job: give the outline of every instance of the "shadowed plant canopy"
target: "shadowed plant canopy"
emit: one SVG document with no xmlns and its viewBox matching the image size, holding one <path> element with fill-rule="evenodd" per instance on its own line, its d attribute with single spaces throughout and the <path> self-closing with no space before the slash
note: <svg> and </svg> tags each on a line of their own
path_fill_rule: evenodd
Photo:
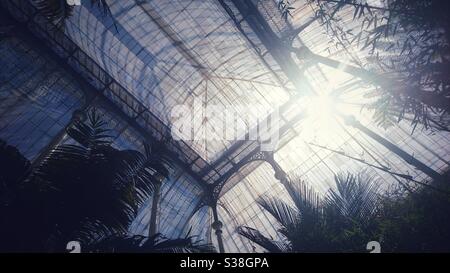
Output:
<svg viewBox="0 0 450 273">
<path fill-rule="evenodd" d="M 366 243 L 372 240 L 374 235 L 370 228 L 374 221 L 378 208 L 378 184 L 372 179 L 362 174 L 356 175 L 339 175 L 335 177 L 336 188 L 329 191 L 325 197 L 321 197 L 306 184 L 297 177 L 292 179 L 286 188 L 289 192 L 293 206 L 278 198 L 270 196 L 262 196 L 258 201 L 261 207 L 272 215 L 280 225 L 278 240 L 268 237 L 257 230 L 246 226 L 240 226 L 236 232 L 271 252 L 359 252 L 363 251 Z"/>
<path fill-rule="evenodd" d="M 214 246 L 210 244 L 203 244 L 199 241 L 195 240 L 195 236 L 186 236 L 185 238 L 171 239 L 164 237 L 162 234 L 158 233 L 149 237 L 137 235 L 129 236 L 131 235 L 117 235 L 104 238 L 93 243 L 87 249 L 88 252 L 103 252 L 111 253 L 109 252 L 128 253 L 202 253 L 215 252 Z"/>
<path fill-rule="evenodd" d="M 148 144 L 145 154 L 130 150 L 118 150 L 111 146 L 112 140 L 107 125 L 96 111 L 90 111 L 86 122 L 77 121 L 66 132 L 77 144 L 64 144 L 57 146 L 33 172 L 29 174 L 29 163 L 21 158 L 17 153 L 9 152 L 17 160 L 10 163 L 19 166 L 11 170 L 13 175 L 17 171 L 17 178 L 4 174 L 7 187 L 13 190 L 15 195 L 10 202 L 8 210 L 3 219 L 7 224 L 3 226 L 2 239 L 12 242 L 19 250 L 26 245 L 37 251 L 44 249 L 60 251 L 64 249 L 67 242 L 73 240 L 84 242 L 90 242 L 100 237 L 119 232 L 126 232 L 131 222 L 135 218 L 137 209 L 146 201 L 153 190 L 155 183 L 160 183 L 161 177 L 168 177 L 167 161 L 163 155 L 155 155 Z M 22 240 L 24 245 L 15 243 Z M 7 151 L 12 149 L 6 145 Z M 2 244 L 5 248 L 9 244 Z M 28 230 L 32 226 L 32 231 Z"/>
</svg>

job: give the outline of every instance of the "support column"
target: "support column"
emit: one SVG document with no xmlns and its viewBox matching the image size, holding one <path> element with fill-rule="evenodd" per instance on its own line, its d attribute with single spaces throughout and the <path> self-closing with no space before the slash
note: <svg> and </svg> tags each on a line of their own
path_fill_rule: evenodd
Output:
<svg viewBox="0 0 450 273">
<path fill-rule="evenodd" d="M 162 182 L 155 184 L 155 188 L 152 201 L 151 213 L 150 217 L 149 230 L 149 237 L 154 236 L 157 232 L 157 220 L 158 208 L 161 192 L 160 194 L 161 186 Z"/>
<path fill-rule="evenodd" d="M 270 164 L 273 169 L 275 172 L 274 177 L 278 180 L 286 187 L 288 183 L 288 180 L 287 175 L 282 169 L 276 161 L 275 161 L 273 153 L 269 153 L 271 154 L 267 154 L 265 161 Z"/>
<path fill-rule="evenodd" d="M 215 231 L 215 235 L 216 233 L 220 253 L 225 253 L 224 248 L 222 236 L 222 229 L 223 225 L 221 221 L 219 220 L 217 210 L 217 203 L 211 206 L 211 207 L 213 211 L 213 216 L 214 222 L 212 223 L 212 227 Z"/>
</svg>

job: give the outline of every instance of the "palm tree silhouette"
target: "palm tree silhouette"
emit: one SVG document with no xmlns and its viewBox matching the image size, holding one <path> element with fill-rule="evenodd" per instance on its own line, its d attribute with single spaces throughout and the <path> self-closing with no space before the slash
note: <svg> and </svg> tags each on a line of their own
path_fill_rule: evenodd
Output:
<svg viewBox="0 0 450 273">
<path fill-rule="evenodd" d="M 378 184 L 369 177 L 362 174 L 354 175 L 335 175 L 336 189 L 330 189 L 323 199 L 305 183 L 298 178 L 293 178 L 287 184 L 287 189 L 294 205 L 290 205 L 278 197 L 262 196 L 257 201 L 259 205 L 273 216 L 280 226 L 278 230 L 281 240 L 276 240 L 266 236 L 256 229 L 245 226 L 238 227 L 238 233 L 271 252 L 341 252 L 364 251 L 366 243 L 375 239 L 374 237 L 373 227 L 379 206 L 378 197 Z"/>
<path fill-rule="evenodd" d="M 42 162 L 32 170 L 30 162 L 21 155 L 17 150 L 2 141 L 0 147 L 2 151 L 0 159 L 4 167 L 0 175 L 1 185 L 1 205 L 0 212 L 1 229 L 0 242 L 1 248 L 10 251 L 63 251 L 68 241 L 76 240 L 86 244 L 112 234 L 125 233 L 135 216 L 137 210 L 153 192 L 156 184 L 169 175 L 170 162 L 165 155 L 156 153 L 157 148 L 151 149 L 152 144 L 147 145 L 145 154 L 132 150 L 119 150 L 113 147 L 109 128 L 98 113 L 94 110 L 87 115 L 87 121 L 76 121 L 66 132 L 77 144 L 63 144 L 54 148 Z"/>
</svg>

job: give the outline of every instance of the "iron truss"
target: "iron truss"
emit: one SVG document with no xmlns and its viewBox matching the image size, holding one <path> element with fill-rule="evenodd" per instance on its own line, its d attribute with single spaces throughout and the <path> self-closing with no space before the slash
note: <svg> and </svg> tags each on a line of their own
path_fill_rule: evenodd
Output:
<svg viewBox="0 0 450 273">
<path fill-rule="evenodd" d="M 210 163 L 205 160 L 184 141 L 176 141 L 171 138 L 170 128 L 161 121 L 128 90 L 115 80 L 108 72 L 103 69 L 60 29 L 40 16 L 34 6 L 28 0 L 8 1 L 1 2 L 10 12 L 12 16 L 50 49 L 58 62 L 74 72 L 87 83 L 96 95 L 101 97 L 110 104 L 113 110 L 118 110 L 121 117 L 146 138 L 160 140 L 164 138 L 169 140 L 167 145 L 175 162 L 181 167 L 205 189 L 203 201 L 199 204 L 199 208 L 205 205 L 216 204 L 219 197 L 223 194 L 222 190 L 227 183 L 234 185 L 254 170 L 262 162 L 268 162 L 275 170 L 276 174 L 283 172 L 273 159 L 273 153 L 261 151 L 260 142 L 253 140 L 239 140 L 234 143 L 217 159 Z M 301 77 L 302 73 L 286 51 L 274 41 L 278 41 L 275 34 L 251 1 L 225 0 L 217 0 L 244 37 L 258 54 L 258 56 L 266 66 L 277 78 L 280 83 L 282 78 L 270 66 L 278 66 L 283 73 L 285 78 L 295 86 L 295 92 L 288 90 L 292 98 L 301 95 L 300 90 L 306 92 L 310 90 L 305 82 Z M 136 2 L 156 24 L 160 29 L 174 44 L 183 56 L 197 68 L 206 79 L 208 75 L 200 64 L 184 45 L 174 32 L 170 31 L 169 24 L 146 7 L 145 2 Z M 282 114 L 295 107 L 295 100 L 291 99 L 280 108 L 280 118 L 279 122 L 280 142 L 279 149 L 297 135 L 293 127 L 303 116 L 302 112 L 287 118 Z M 251 33 L 259 39 L 249 39 Z M 253 162 L 260 162 L 257 164 L 248 164 Z M 254 129 L 258 127 L 257 123 Z"/>
</svg>

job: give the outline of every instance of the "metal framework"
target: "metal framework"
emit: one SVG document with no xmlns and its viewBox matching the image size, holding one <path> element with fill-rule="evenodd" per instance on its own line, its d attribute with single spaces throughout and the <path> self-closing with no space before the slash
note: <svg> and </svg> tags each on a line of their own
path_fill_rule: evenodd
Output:
<svg viewBox="0 0 450 273">
<path fill-rule="evenodd" d="M 259 142 L 252 140 L 238 140 L 217 159 L 210 164 L 193 150 L 182 140 L 173 140 L 170 136 L 170 129 L 162 122 L 136 98 L 103 69 L 66 35 L 54 25 L 41 17 L 33 6 L 26 0 L 20 1 L 8 1 L 8 6 L 13 9 L 15 18 L 26 28 L 51 48 L 55 57 L 67 68 L 81 75 L 78 79 L 90 86 L 96 96 L 100 96 L 117 113 L 146 138 L 153 139 L 169 139 L 168 147 L 172 154 L 172 158 L 203 187 L 208 190 L 204 192 L 211 195 L 216 202 L 224 185 L 228 182 L 230 178 L 253 158 L 260 151 Z M 208 74 L 202 66 L 177 37 L 169 25 L 144 2 L 135 1 L 137 5 L 157 24 L 159 28 L 172 42 L 193 67 L 200 71 L 206 81 L 214 76 Z M 280 53 L 278 47 L 268 44 L 269 38 L 264 38 L 265 33 L 255 33 L 263 41 L 255 51 L 259 52 L 268 51 L 263 60 L 269 53 L 281 68 L 286 64 L 281 60 L 286 58 L 284 51 Z M 281 135 L 288 135 L 292 137 L 296 134 L 292 127 L 301 116 L 297 115 L 290 120 L 282 118 Z M 256 24 L 262 25 L 266 30 L 270 27 L 262 22 L 262 18 L 255 9 L 251 16 L 243 16 L 255 30 L 260 28 Z M 295 75 L 287 72 L 292 69 L 285 66 L 283 70 L 295 85 L 297 90 L 301 88 L 305 89 L 305 85 L 296 80 L 301 73 Z M 223 1 L 218 1 L 230 15 L 233 22 L 237 22 L 236 15 L 231 13 L 232 9 Z M 247 13 L 255 7 L 242 6 L 243 1 L 237 1 L 234 5 L 239 8 L 241 12 Z M 290 100 L 280 108 L 281 114 L 292 106 L 294 100 Z M 269 66 L 267 61 L 264 62 L 274 75 L 278 75 Z M 288 90 L 294 97 L 298 94 Z M 251 20 L 255 15 L 258 21 Z M 243 159 L 235 161 L 238 157 Z M 288 142 L 284 139 L 280 142 Z"/>
<path fill-rule="evenodd" d="M 195 208 L 189 215 L 193 216 L 201 207 L 209 206 L 213 213 L 213 222 L 211 226 L 216 233 L 220 250 L 224 251 L 222 236 L 223 225 L 219 218 L 218 201 L 229 190 L 240 182 L 264 162 L 268 163 L 275 172 L 275 178 L 284 185 L 286 181 L 286 173 L 274 158 L 274 154 L 283 148 L 299 135 L 298 126 L 305 116 L 305 112 L 298 110 L 298 102 L 303 96 L 315 93 L 305 75 L 304 69 L 294 60 L 279 36 L 280 29 L 276 30 L 257 6 L 258 1 L 228 0 L 212 0 L 220 7 L 231 23 L 238 31 L 267 72 L 290 98 L 280 106 L 276 124 L 279 134 L 279 144 L 277 150 L 272 152 L 263 151 L 259 141 L 249 139 L 249 133 L 258 130 L 259 124 L 253 124 L 246 136 L 245 140 L 237 140 L 232 143 L 213 160 L 207 160 L 186 141 L 172 139 L 170 129 L 133 91 L 116 80 L 111 72 L 106 70 L 69 36 L 65 32 L 43 18 L 28 0 L 7 0 L 1 3 L 13 16 L 17 22 L 18 33 L 44 51 L 66 70 L 71 72 L 84 89 L 86 104 L 79 110 L 85 110 L 97 103 L 104 105 L 140 134 L 143 139 L 154 140 L 167 139 L 170 155 L 177 165 L 203 189 L 200 200 L 194 204 Z M 192 89 L 196 90 L 203 83 L 215 84 L 213 79 L 220 78 L 215 71 L 217 67 L 209 70 L 196 53 L 191 51 L 188 45 L 166 19 L 147 1 L 133 1 L 136 7 L 145 14 L 176 50 L 201 77 L 201 81 Z M 124 30 L 126 38 L 139 45 L 141 51 L 149 51 L 135 37 L 127 32 L 125 26 L 116 21 L 116 28 Z M 48 144 L 48 150 L 52 149 L 61 139 L 61 133 Z M 359 123 L 355 123 L 360 131 L 367 131 L 371 137 L 370 131 Z M 395 147 L 399 151 L 395 154 L 407 157 L 407 153 Z M 285 33 L 291 33 L 293 28 L 287 23 Z M 389 142 L 383 141 L 388 145 L 381 144 L 390 149 Z M 189 220 L 182 227 L 188 226 Z M 436 173 L 429 169 L 431 174 Z"/>
</svg>

